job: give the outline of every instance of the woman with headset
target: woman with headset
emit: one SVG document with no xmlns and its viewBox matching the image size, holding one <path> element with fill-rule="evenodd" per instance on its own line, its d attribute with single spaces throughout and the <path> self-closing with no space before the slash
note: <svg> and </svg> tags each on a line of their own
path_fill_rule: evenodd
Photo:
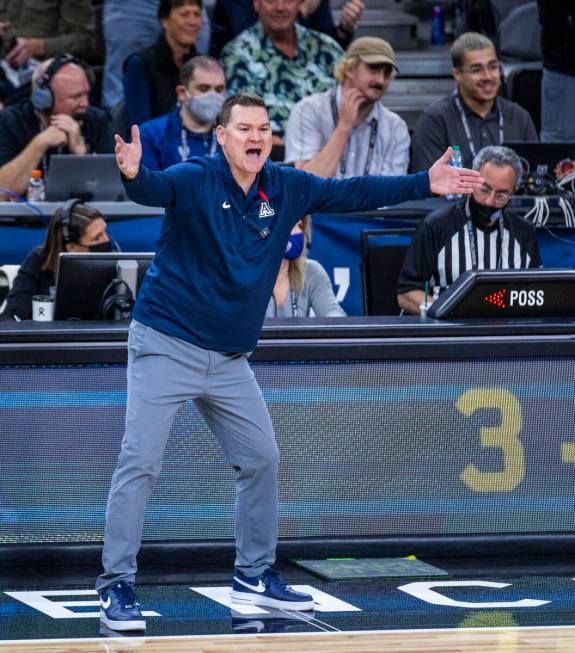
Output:
<svg viewBox="0 0 575 653">
<path fill-rule="evenodd" d="M 292 230 L 271 298 L 267 308 L 266 317 L 307 317 L 311 315 L 318 317 L 331 317 L 346 316 L 345 312 L 336 299 L 329 276 L 319 262 L 307 258 L 307 251 L 311 246 L 311 216 L 306 216 L 297 223 Z"/>
<path fill-rule="evenodd" d="M 106 252 L 115 250 L 113 242 L 107 233 L 107 226 L 104 216 L 96 209 L 85 204 L 80 200 L 75 199 L 67 202 L 53 214 L 50 221 L 46 238 L 43 244 L 31 251 L 22 264 L 14 280 L 13 286 L 6 299 L 6 306 L 2 314 L 3 319 L 32 319 L 32 296 L 37 295 L 50 295 L 55 283 L 60 252 Z"/>
</svg>

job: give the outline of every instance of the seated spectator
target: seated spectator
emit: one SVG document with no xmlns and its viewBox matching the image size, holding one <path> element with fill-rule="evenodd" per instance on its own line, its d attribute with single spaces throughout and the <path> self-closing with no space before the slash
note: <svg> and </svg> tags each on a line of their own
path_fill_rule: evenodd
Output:
<svg viewBox="0 0 575 653">
<path fill-rule="evenodd" d="M 91 0 L 60 0 L 49 2 L 42 0 L 0 0 L 0 32 L 3 43 L 2 56 L 12 68 L 17 69 L 28 63 L 30 59 L 43 59 L 55 57 L 63 52 L 68 52 L 79 58 L 88 59 L 94 54 L 96 39 L 95 18 Z"/>
<path fill-rule="evenodd" d="M 521 177 L 522 171 L 520 160 L 513 150 L 500 146 L 489 146 L 482 149 L 474 159 L 473 167 L 480 172 L 485 183 L 467 199 L 440 209 L 428 215 L 418 228 L 407 253 L 398 283 L 398 304 L 406 313 L 419 314 L 421 305 L 426 303 L 425 288 L 429 289 L 427 300 L 428 305 L 464 272 L 471 269 L 512 269 L 541 267 L 541 260 L 534 226 L 522 218 L 505 211 Z"/>
<path fill-rule="evenodd" d="M 225 70 L 230 92 L 234 93 L 246 91 L 255 93 L 262 97 L 266 103 L 276 143 L 281 141 L 290 111 L 299 100 L 315 92 L 321 92 L 334 86 L 332 72 L 334 64 L 343 54 L 343 50 L 331 37 L 295 24 L 300 5 L 299 0 L 253 0 L 259 20 L 254 26 L 245 30 L 224 48 L 221 55 L 221 60 Z"/>
<path fill-rule="evenodd" d="M 2 315 L 4 319 L 17 317 L 22 320 L 32 318 L 32 296 L 37 295 L 48 295 L 54 292 L 54 288 L 60 252 L 105 252 L 114 250 L 114 244 L 107 233 L 105 217 L 96 209 L 78 201 L 72 201 L 55 211 L 50 221 L 46 238 L 42 245 L 30 252 L 22 264 L 14 280 L 13 286 L 6 300 L 6 306 Z"/>
<path fill-rule="evenodd" d="M 537 133 L 530 115 L 517 104 L 497 96 L 501 83 L 501 67 L 493 43 L 486 37 L 478 33 L 468 32 L 459 37 L 451 46 L 452 73 L 457 82 L 457 89 L 449 96 L 432 104 L 420 117 L 412 137 L 413 153 L 412 168 L 415 172 L 426 170 L 448 146 L 460 145 L 464 167 L 469 167 L 478 151 L 485 146 L 502 144 L 507 141 L 538 141 Z"/>
<path fill-rule="evenodd" d="M 298 22 L 308 28 L 327 34 L 337 41 L 344 48 L 350 44 L 358 22 L 364 10 L 364 0 L 347 0 L 342 4 L 340 21 L 337 27 L 334 23 L 329 0 L 302 0 L 299 6 Z M 210 54 L 215 57 L 219 57 L 222 49 L 227 43 L 244 30 L 255 24 L 258 18 L 252 0 L 216 0 L 213 12 L 213 16 L 210 45 Z"/>
<path fill-rule="evenodd" d="M 307 251 L 311 245 L 311 216 L 306 216 L 295 225 L 291 232 L 272 295 L 266 313 L 266 317 L 309 317 L 310 315 L 320 317 L 337 317 L 346 315 L 335 297 L 329 276 L 319 262 L 307 258 Z"/>
<path fill-rule="evenodd" d="M 296 167 L 323 177 L 341 178 L 371 174 L 382 175 L 402 175 L 408 171 L 410 138 L 407 126 L 403 119 L 385 107 L 380 101 L 387 90 L 397 66 L 393 49 L 385 40 L 372 37 L 363 37 L 354 41 L 335 69 L 335 77 L 339 84 L 337 88 L 312 95 L 298 102 L 293 109 L 287 123 L 285 139 L 286 147 L 285 162 L 294 162 Z"/>
<path fill-rule="evenodd" d="M 160 0 L 106 0 L 104 4 L 102 25 L 105 43 L 105 50 L 106 56 L 103 80 L 102 102 L 105 107 L 112 109 L 124 98 L 122 77 L 123 73 L 123 64 L 130 55 L 154 44 L 162 32 L 162 28 L 157 17 Z M 197 53 L 207 54 L 209 46 L 210 30 L 210 24 L 206 8 L 202 7 L 202 26 L 196 44 Z M 126 30 L 128 22 L 130 27 Z"/>
<path fill-rule="evenodd" d="M 180 69 L 180 83 L 176 88 L 178 106 L 175 110 L 160 117 L 146 122 L 141 126 L 140 135 L 142 146 L 142 163 L 149 169 L 160 170 L 195 156 L 202 156 L 215 153 L 217 146 L 215 134 L 215 124 L 222 105 L 225 99 L 226 83 L 224 72 L 218 61 L 209 56 L 197 56 L 187 61 Z"/>
<path fill-rule="evenodd" d="M 75 58 L 67 54 L 43 62 L 36 70 L 32 80 L 32 93 L 30 98 L 8 107 L 0 113 L 0 186 L 22 195 L 25 191 L 33 169 L 42 169 L 46 175 L 51 153 L 70 153 L 80 155 L 91 153 L 109 153 L 114 151 L 113 136 L 108 118 L 102 110 L 89 106 L 89 83 L 84 71 Z"/>
<path fill-rule="evenodd" d="M 195 45 L 201 27 L 202 17 L 202 7 L 201 0 L 161 0 L 158 11 L 158 16 L 163 32 L 154 45 L 130 56 L 124 64 L 124 94 L 127 125 L 140 124 L 152 118 L 160 116 L 172 110 L 176 103 L 175 89 L 178 84 L 179 70 L 184 62 L 197 54 Z"/>
</svg>

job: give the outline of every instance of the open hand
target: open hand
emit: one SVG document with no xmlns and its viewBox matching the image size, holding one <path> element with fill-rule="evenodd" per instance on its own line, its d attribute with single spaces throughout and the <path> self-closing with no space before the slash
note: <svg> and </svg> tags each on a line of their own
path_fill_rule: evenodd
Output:
<svg viewBox="0 0 575 653">
<path fill-rule="evenodd" d="M 478 171 L 471 170 L 464 168 L 456 168 L 448 165 L 452 155 L 452 150 L 449 146 L 445 153 L 433 165 L 428 171 L 430 184 L 432 193 L 440 195 L 455 194 L 470 194 L 484 183 Z"/>
<path fill-rule="evenodd" d="M 132 142 L 127 144 L 120 135 L 116 134 L 115 139 L 116 144 L 115 147 L 116 160 L 118 167 L 123 175 L 128 179 L 132 179 L 138 174 L 142 151 L 139 128 L 137 125 L 133 125 L 131 129 Z"/>
</svg>

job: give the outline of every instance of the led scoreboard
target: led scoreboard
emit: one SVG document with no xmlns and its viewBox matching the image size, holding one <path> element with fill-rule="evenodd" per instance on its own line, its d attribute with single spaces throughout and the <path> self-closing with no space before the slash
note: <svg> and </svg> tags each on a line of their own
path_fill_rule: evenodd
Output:
<svg viewBox="0 0 575 653">
<path fill-rule="evenodd" d="M 464 272 L 434 303 L 427 312 L 429 316 L 435 318 L 549 317 L 575 317 L 575 271 L 564 269 L 522 269 L 520 270 L 477 270 Z"/>
</svg>

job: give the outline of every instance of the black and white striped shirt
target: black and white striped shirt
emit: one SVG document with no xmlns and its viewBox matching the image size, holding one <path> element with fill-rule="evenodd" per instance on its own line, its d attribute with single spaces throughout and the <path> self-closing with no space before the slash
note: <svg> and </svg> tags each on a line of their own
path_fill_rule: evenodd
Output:
<svg viewBox="0 0 575 653">
<path fill-rule="evenodd" d="M 436 296 L 450 285 L 465 271 L 474 269 L 472 247 L 475 246 L 477 269 L 511 269 L 541 267 L 541 262 L 535 229 L 532 224 L 521 218 L 507 212 L 503 212 L 502 225 L 489 229 L 483 229 L 468 221 L 464 208 L 464 202 L 437 210 L 427 216 L 417 230 L 407 253 L 398 283 L 398 293 L 425 289 L 425 282 L 429 283 L 429 292 Z"/>
</svg>

